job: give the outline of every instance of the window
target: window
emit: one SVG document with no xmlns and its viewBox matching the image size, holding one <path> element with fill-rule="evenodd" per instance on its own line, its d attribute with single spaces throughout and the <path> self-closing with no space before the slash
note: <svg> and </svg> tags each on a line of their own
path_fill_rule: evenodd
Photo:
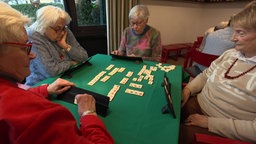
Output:
<svg viewBox="0 0 256 144">
<path fill-rule="evenodd" d="M 65 8 L 70 15 L 72 19 L 71 24 L 70 22 L 70 27 L 76 37 L 102 37 L 106 38 L 106 11 L 105 0 L 63 0 L 65 4 Z"/>
<path fill-rule="evenodd" d="M 93 55 L 97 53 L 107 53 L 106 20 L 106 11 L 105 0 L 1 0 L 9 4 L 14 8 L 26 15 L 30 17 L 36 17 L 36 11 L 40 8 L 47 5 L 54 5 L 66 10 L 68 12 L 72 19 L 71 23 L 68 26 L 75 36 L 80 44 L 85 48 L 88 47 L 93 47 L 93 49 L 86 49 L 89 55 Z"/>
<path fill-rule="evenodd" d="M 36 11 L 40 8 L 44 6 L 49 5 L 57 6 L 63 9 L 64 9 L 63 1 L 61 0 L 2 0 L 7 3 L 17 10 L 30 17 L 36 18 Z"/>
<path fill-rule="evenodd" d="M 84 26 L 101 25 L 105 25 L 106 23 L 106 19 L 105 4 L 105 0 L 77 0 L 75 4 L 76 8 L 77 20 L 78 26 Z"/>
</svg>

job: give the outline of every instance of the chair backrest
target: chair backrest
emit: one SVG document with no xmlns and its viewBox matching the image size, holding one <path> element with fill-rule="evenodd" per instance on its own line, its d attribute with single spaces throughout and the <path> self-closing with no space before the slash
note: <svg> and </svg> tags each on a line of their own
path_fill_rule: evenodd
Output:
<svg viewBox="0 0 256 144">
<path fill-rule="evenodd" d="M 194 62 L 204 66 L 207 67 L 209 67 L 212 61 L 213 61 L 219 57 L 220 56 L 210 54 L 202 53 L 202 52 L 198 50 L 198 46 L 199 47 L 201 43 L 197 41 L 195 41 L 193 46 L 186 54 L 183 65 L 184 70 L 186 71 L 186 67 L 187 68 L 191 67 Z M 193 77 L 195 77 L 195 75 L 191 74 L 189 74 Z M 191 73 L 189 72 L 188 72 L 186 73 Z"/>
<path fill-rule="evenodd" d="M 204 38 L 204 36 L 198 36 L 197 39 L 196 43 L 197 41 L 198 45 L 197 47 L 199 47 L 201 44 Z"/>
<path fill-rule="evenodd" d="M 213 61 L 219 57 L 220 56 L 210 54 L 202 53 L 202 52 L 197 50 L 196 48 L 193 52 L 192 50 L 189 57 L 190 58 L 189 61 L 188 65 L 185 67 L 189 67 L 193 65 L 192 64 L 195 62 L 206 67 L 209 67 L 212 61 Z"/>
</svg>

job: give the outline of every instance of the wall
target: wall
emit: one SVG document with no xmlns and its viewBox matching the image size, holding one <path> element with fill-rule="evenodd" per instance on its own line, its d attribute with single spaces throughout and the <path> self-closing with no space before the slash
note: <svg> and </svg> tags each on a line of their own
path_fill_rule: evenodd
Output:
<svg viewBox="0 0 256 144">
<path fill-rule="evenodd" d="M 141 4 L 144 4 L 148 6 L 150 13 L 149 23 L 148 24 L 156 28 L 161 31 L 162 42 L 163 46 L 165 44 L 185 42 L 193 42 L 198 35 L 203 35 L 205 31 L 210 27 L 214 26 L 221 21 L 225 21 L 229 19 L 231 15 L 232 15 L 240 11 L 247 3 L 247 2 L 220 3 L 205 4 L 189 2 L 175 2 L 160 0 L 141 0 Z"/>
</svg>

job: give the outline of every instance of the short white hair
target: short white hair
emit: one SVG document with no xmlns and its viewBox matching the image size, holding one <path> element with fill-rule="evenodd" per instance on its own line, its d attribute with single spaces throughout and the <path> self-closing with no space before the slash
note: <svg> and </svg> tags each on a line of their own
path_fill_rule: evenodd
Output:
<svg viewBox="0 0 256 144">
<path fill-rule="evenodd" d="M 148 19 L 149 15 L 149 11 L 147 7 L 148 6 L 142 5 L 137 5 L 135 6 L 130 10 L 129 15 L 129 19 L 138 19 L 136 18 L 144 20 Z"/>
<path fill-rule="evenodd" d="M 21 13 L 10 6 L 8 4 L 1 1 L 0 2 L 0 8 L 1 6 L 0 13 L 0 43 L 7 42 L 11 39 L 15 39 L 20 40 L 27 34 L 25 33 L 23 33 L 22 30 L 31 20 L 31 19 Z"/>
<path fill-rule="evenodd" d="M 45 6 L 36 11 L 36 21 L 29 27 L 31 28 L 38 32 L 42 34 L 44 34 L 45 31 L 47 27 L 52 26 L 56 23 L 58 19 L 64 19 L 67 26 L 70 23 L 71 19 L 71 18 L 68 13 L 64 10 L 58 7 L 52 6 Z"/>
</svg>

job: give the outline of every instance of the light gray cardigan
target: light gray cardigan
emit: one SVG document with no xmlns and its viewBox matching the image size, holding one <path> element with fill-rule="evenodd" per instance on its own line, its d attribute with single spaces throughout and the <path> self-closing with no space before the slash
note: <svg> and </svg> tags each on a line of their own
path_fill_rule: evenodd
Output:
<svg viewBox="0 0 256 144">
<path fill-rule="evenodd" d="M 68 28 L 67 30 L 68 34 L 67 35 L 67 43 L 72 46 L 71 47 L 70 51 L 65 51 L 59 46 L 58 46 L 56 42 L 51 41 L 46 37 L 38 32 L 34 31 L 35 30 L 28 29 L 27 31 L 29 39 L 29 40 L 33 42 L 32 48 L 32 52 L 36 54 L 36 58 L 32 60 L 31 59 L 30 66 L 31 73 L 26 79 L 26 83 L 24 84 L 31 86 L 47 78 L 55 76 L 69 69 L 72 64 L 71 60 L 72 61 L 80 62 L 85 61 L 88 57 L 87 51 L 78 43 L 76 39 L 72 33 Z"/>
</svg>

